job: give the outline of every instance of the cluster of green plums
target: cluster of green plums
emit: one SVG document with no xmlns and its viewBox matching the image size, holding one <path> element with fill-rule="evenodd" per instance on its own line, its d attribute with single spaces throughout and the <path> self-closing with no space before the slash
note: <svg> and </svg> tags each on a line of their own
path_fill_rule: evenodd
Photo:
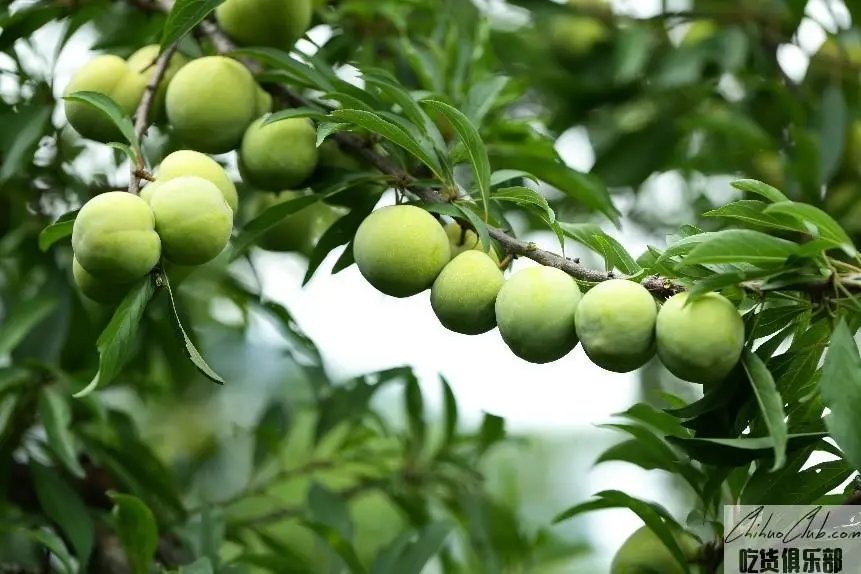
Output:
<svg viewBox="0 0 861 574">
<path fill-rule="evenodd" d="M 660 305 L 646 288 L 632 280 L 612 279 L 599 283 L 583 294 L 576 280 L 557 268 L 535 265 L 520 269 L 506 279 L 492 245 L 487 252 L 473 231 L 463 231 L 455 221 L 445 225 L 421 207 L 405 204 L 385 207 L 372 212 L 358 228 L 353 245 L 353 256 L 363 277 L 380 292 L 395 297 L 409 297 L 430 289 L 431 306 L 444 328 L 466 335 L 478 335 L 496 328 L 513 354 L 530 363 L 543 364 L 563 358 L 580 343 L 593 363 L 612 372 L 629 372 L 640 368 L 656 354 L 669 371 L 684 380 L 703 384 L 724 379 L 738 362 L 744 345 L 744 325 L 738 309 L 722 295 L 713 293 L 688 301 L 688 293 L 678 293 Z"/>
</svg>

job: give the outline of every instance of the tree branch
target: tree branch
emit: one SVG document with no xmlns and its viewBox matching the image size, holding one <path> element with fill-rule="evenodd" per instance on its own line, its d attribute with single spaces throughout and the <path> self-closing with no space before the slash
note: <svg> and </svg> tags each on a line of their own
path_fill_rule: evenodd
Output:
<svg viewBox="0 0 861 574">
<path fill-rule="evenodd" d="M 159 86 L 165 74 L 171 59 L 178 48 L 178 43 L 173 43 L 154 61 L 154 72 L 146 86 L 141 100 L 135 114 L 135 134 L 139 142 L 143 139 L 149 124 L 149 115 L 157 94 Z M 136 152 L 136 162 L 130 166 L 130 180 L 128 192 L 134 194 L 138 194 L 140 190 L 140 179 L 151 179 L 146 172 L 145 159 L 141 153 Z"/>
</svg>

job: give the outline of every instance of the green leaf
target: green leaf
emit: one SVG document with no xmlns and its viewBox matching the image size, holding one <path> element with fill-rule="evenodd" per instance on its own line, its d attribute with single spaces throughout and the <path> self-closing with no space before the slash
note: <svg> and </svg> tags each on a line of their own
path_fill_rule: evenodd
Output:
<svg viewBox="0 0 861 574">
<path fill-rule="evenodd" d="M 29 166 L 32 161 L 34 153 L 41 139 L 48 129 L 52 111 L 52 107 L 39 104 L 23 108 L 17 115 L 20 123 L 24 123 L 23 127 L 19 125 L 9 150 L 5 150 L 2 164 L 0 166 L 0 185 L 13 177 L 29 171 Z"/>
<path fill-rule="evenodd" d="M 844 150 L 848 117 L 847 103 L 841 85 L 837 83 L 832 83 L 824 89 L 820 105 L 819 146 L 819 184 L 824 185 L 828 183 L 837 171 L 844 156 Z"/>
<path fill-rule="evenodd" d="M 755 460 L 766 459 L 774 455 L 774 439 L 770 437 L 736 438 L 692 438 L 666 437 L 669 442 L 679 447 L 695 460 L 707 464 L 721 466 L 742 466 Z M 814 444 L 829 435 L 825 433 L 802 433 L 788 435 L 786 452 L 790 452 Z"/>
<path fill-rule="evenodd" d="M 49 317 L 59 304 L 58 299 L 42 297 L 37 297 L 15 304 L 12 308 L 7 310 L 8 314 L 0 320 L 0 357 L 12 352 L 27 336 L 31 331 Z"/>
<path fill-rule="evenodd" d="M 231 261 L 235 261 L 243 255 L 247 249 L 267 231 L 289 216 L 319 201 L 321 196 L 313 194 L 278 203 L 269 207 L 245 225 L 239 235 L 232 241 Z"/>
<path fill-rule="evenodd" d="M 643 270 L 633 258 L 617 240 L 606 233 L 598 225 L 591 223 L 574 223 L 558 222 L 565 235 L 604 257 L 608 265 L 628 275 L 634 275 Z"/>
<path fill-rule="evenodd" d="M 424 401 L 418 379 L 414 375 L 407 378 L 404 393 L 405 406 L 410 430 L 410 445 L 413 455 L 417 455 L 423 447 L 425 442 L 427 431 L 427 423 L 425 419 L 424 408 Z"/>
<path fill-rule="evenodd" d="M 338 92 L 341 86 L 336 86 L 332 80 L 313 67 L 291 56 L 289 52 L 267 47 L 245 47 L 232 50 L 231 55 L 240 57 L 244 56 L 252 58 L 286 73 L 291 79 L 290 83 L 303 85 L 307 87 L 329 93 Z M 285 78 L 273 78 L 277 83 Z"/>
<path fill-rule="evenodd" d="M 352 241 L 358 228 L 364 220 L 374 209 L 378 198 L 373 199 L 353 208 L 350 213 L 340 218 L 331 225 L 320 238 L 309 257 L 308 267 L 304 276 L 302 286 L 306 285 L 313 277 L 315 273 L 331 251 L 344 244 L 349 244 L 342 257 L 347 256 L 352 257 Z"/>
<path fill-rule="evenodd" d="M 479 431 L 477 451 L 479 455 L 486 453 L 491 447 L 504 439 L 506 435 L 505 420 L 499 416 L 488 413 L 484 413 L 482 423 Z"/>
<path fill-rule="evenodd" d="M 445 522 L 436 522 L 426 526 L 420 531 L 418 539 L 405 548 L 397 561 L 388 572 L 395 574 L 422 574 L 427 564 L 442 548 L 452 529 L 452 525 Z"/>
<path fill-rule="evenodd" d="M 773 203 L 785 201 L 789 201 L 788 197 L 776 188 L 763 182 L 752 179 L 739 179 L 730 184 L 738 190 L 759 195 Z"/>
<path fill-rule="evenodd" d="M 97 347 L 100 355 L 98 372 L 88 386 L 74 395 L 75 398 L 81 398 L 88 395 L 100 386 L 110 383 L 119 373 L 128 359 L 144 312 L 154 293 L 154 284 L 151 276 L 147 275 L 127 294 L 115 311 L 109 323 L 103 331 L 97 341 Z"/>
<path fill-rule="evenodd" d="M 176 0 L 168 14 L 162 33 L 160 44 L 161 52 L 190 32 L 221 4 L 225 0 Z"/>
<path fill-rule="evenodd" d="M 161 278 L 168 293 L 173 314 L 177 327 L 183 338 L 186 354 L 198 370 L 205 376 L 217 384 L 224 384 L 225 380 L 211 368 L 196 348 L 191 340 L 182 324 L 169 279 L 166 274 L 162 274 Z"/>
<path fill-rule="evenodd" d="M 779 214 L 768 214 L 763 212 L 771 204 L 758 200 L 739 200 L 725 205 L 717 209 L 706 212 L 702 216 L 711 217 L 718 217 L 735 221 L 752 226 L 759 226 L 790 231 L 804 231 L 804 227 L 797 224 L 792 218 L 788 218 Z"/>
<path fill-rule="evenodd" d="M 353 547 L 342 535 L 338 530 L 322 523 L 318 522 L 304 520 L 300 522 L 307 528 L 311 530 L 333 550 L 334 550 L 343 561 L 351 574 L 367 574 L 367 571 L 363 565 L 356 551 Z"/>
<path fill-rule="evenodd" d="M 444 433 L 443 444 L 441 450 L 445 450 L 447 446 L 452 444 L 457 434 L 458 416 L 458 406 L 456 398 L 447 380 L 440 374 L 440 379 L 442 383 L 444 396 Z"/>
<path fill-rule="evenodd" d="M 56 470 L 31 461 L 30 468 L 38 500 L 42 509 L 49 518 L 58 525 L 72 545 L 77 557 L 85 567 L 89 560 L 94 542 L 93 534 L 94 526 L 87 507 L 74 489 L 68 485 Z"/>
<path fill-rule="evenodd" d="M 142 156 L 140 145 L 134 130 L 134 126 L 131 118 L 121 106 L 111 97 L 103 93 L 91 91 L 79 91 L 63 97 L 63 99 L 85 103 L 94 107 L 107 116 L 118 129 L 139 156 Z"/>
<path fill-rule="evenodd" d="M 776 471 L 784 466 L 786 459 L 786 450 L 788 434 L 784 402 L 772 376 L 764 362 L 753 352 L 746 349 L 742 357 L 742 364 L 754 391 L 760 409 L 760 413 L 773 440 L 774 454 L 774 465 L 771 471 Z"/>
<path fill-rule="evenodd" d="M 777 473 L 771 472 L 769 468 L 760 468 L 751 476 L 742 493 L 741 504 L 800 505 L 813 504 L 822 496 L 827 494 L 844 482 L 855 471 L 844 460 L 834 460 L 817 464 L 799 472 L 799 466 L 789 466 Z M 809 458 L 810 454 L 806 449 L 798 452 L 802 457 L 801 464 Z"/>
<path fill-rule="evenodd" d="M 816 236 L 830 243 L 833 247 L 842 249 L 849 257 L 854 257 L 857 252 L 851 239 L 841 226 L 832 217 L 822 210 L 812 205 L 789 201 L 775 203 L 766 208 L 764 214 L 783 214 L 798 221 Z"/>
<path fill-rule="evenodd" d="M 203 557 L 188 565 L 180 567 L 180 568 L 177 574 L 214 574 L 214 570 L 210 559 L 206 557 Z"/>
<path fill-rule="evenodd" d="M 112 493 L 111 497 L 115 503 L 112 514 L 117 535 L 128 558 L 134 574 L 148 574 L 158 546 L 158 530 L 155 518 L 151 510 L 139 499 L 131 495 Z"/>
<path fill-rule="evenodd" d="M 299 107 L 281 110 L 268 114 L 263 121 L 262 126 L 289 119 L 298 118 L 311 118 L 318 121 L 323 121 L 327 118 L 326 114 L 312 108 Z"/>
<path fill-rule="evenodd" d="M 490 183 L 491 187 L 496 187 L 501 184 L 516 179 L 528 179 L 537 184 L 539 181 L 537 177 L 525 171 L 510 169 L 502 169 L 494 172 L 491 175 Z"/>
<path fill-rule="evenodd" d="M 523 206 L 533 206 L 538 208 L 538 212 L 547 223 L 552 224 L 556 222 L 556 217 L 554 212 L 548 203 L 545 197 L 536 191 L 522 186 L 516 186 L 496 190 L 492 196 L 494 200 L 507 201 Z"/>
<path fill-rule="evenodd" d="M 75 566 L 73 559 L 62 539 L 54 533 L 47 530 L 32 530 L 23 532 L 27 537 L 47 548 L 63 565 L 67 574 L 77 574 L 78 570 Z M 0 530 L 4 527 L 0 525 Z"/>
<path fill-rule="evenodd" d="M 787 259 L 798 252 L 799 247 L 796 243 L 753 230 L 737 229 L 729 229 L 711 234 L 707 239 L 694 247 L 683 260 L 684 265 L 738 263 L 748 263 L 760 266 L 778 266 L 784 264 Z"/>
<path fill-rule="evenodd" d="M 825 356 L 819 388 L 825 405 L 831 411 L 824 419 L 829 432 L 848 460 L 856 470 L 861 468 L 861 419 L 858 415 L 857 406 L 861 400 L 861 358 L 853 334 L 842 318 L 835 327 Z"/>
<path fill-rule="evenodd" d="M 469 118 L 457 109 L 441 101 L 430 99 L 423 99 L 422 104 L 445 116 L 451 123 L 466 148 L 474 171 L 479 192 L 482 199 L 485 215 L 489 213 L 489 208 L 491 172 L 491 166 L 485 145 L 476 126 L 472 124 Z"/>
<path fill-rule="evenodd" d="M 464 113 L 474 125 L 481 126 L 485 118 L 492 109 L 499 95 L 511 80 L 504 76 L 494 74 L 486 79 L 472 85 L 467 95 L 466 101 L 464 105 Z"/>
<path fill-rule="evenodd" d="M 40 250 L 44 252 L 48 251 L 55 243 L 63 239 L 72 235 L 74 223 L 74 218 L 77 214 L 77 209 L 73 214 L 72 219 L 60 220 L 44 228 L 40 233 L 38 241 Z"/>
<path fill-rule="evenodd" d="M 353 539 L 354 527 L 349 508 L 346 502 L 341 496 L 325 487 L 316 481 L 308 491 L 308 507 L 315 521 L 335 529 L 344 540 Z"/>
<path fill-rule="evenodd" d="M 381 136 L 402 148 L 424 163 L 437 177 L 444 180 L 442 167 L 437 158 L 424 148 L 411 134 L 400 127 L 372 112 L 357 110 L 340 109 L 332 111 L 330 115 L 339 122 L 348 122 Z"/>
<path fill-rule="evenodd" d="M 258 467 L 267 459 L 277 454 L 279 446 L 285 442 L 288 436 L 292 420 L 290 408 L 284 402 L 276 400 L 272 402 L 262 414 L 254 430 L 254 454 L 253 458 L 254 466 Z"/>
<path fill-rule="evenodd" d="M 48 444 L 57 457 L 74 476 L 83 479 L 86 473 L 78 461 L 70 427 L 71 421 L 71 414 L 69 405 L 66 399 L 62 396 L 52 387 L 45 387 L 39 397 L 39 415 L 46 432 Z"/>
</svg>

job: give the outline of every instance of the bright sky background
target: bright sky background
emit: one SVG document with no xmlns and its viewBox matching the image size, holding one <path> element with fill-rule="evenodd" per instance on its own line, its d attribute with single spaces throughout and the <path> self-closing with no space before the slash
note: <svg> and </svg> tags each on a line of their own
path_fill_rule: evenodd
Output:
<svg viewBox="0 0 861 574">
<path fill-rule="evenodd" d="M 305 289 L 300 287 L 306 264 L 300 257 L 262 252 L 257 256 L 267 295 L 290 308 L 303 328 L 321 348 L 335 377 L 346 377 L 404 364 L 414 365 L 422 376 L 429 405 L 439 406 L 438 372 L 444 375 L 453 386 L 463 413 L 477 421 L 483 410 L 504 416 L 513 430 L 573 436 L 574 430 L 585 445 L 597 425 L 608 421 L 611 414 L 631 406 L 637 389 L 636 376 L 608 373 L 590 363 L 579 347 L 566 358 L 548 365 L 530 365 L 511 355 L 496 330 L 482 336 L 468 337 L 445 331 L 432 313 L 427 292 L 406 300 L 390 298 L 372 289 L 353 267 L 334 276 L 327 272 L 342 251 L 336 250 Z M 790 77 L 803 77 L 809 57 L 826 38 L 823 28 L 835 31 L 834 14 L 840 27 L 849 24 L 848 12 L 841 2 L 834 2 L 830 11 L 823 0 L 812 0 L 807 9 L 808 16 L 800 28 L 796 46 L 782 46 L 778 59 Z M 616 487 L 664 503 L 663 476 L 658 472 L 647 473 L 625 464 L 608 464 L 589 471 L 589 492 Z M 653 207 L 668 218 L 690 219 L 683 201 L 683 180 L 675 173 L 652 176 L 642 190 Z M 594 542 L 611 552 L 641 523 L 631 512 L 619 510 L 591 514 L 590 519 L 601 534 Z M 588 171 L 595 159 L 585 132 L 575 128 L 565 133 L 558 143 L 559 152 L 572 167 Z M 78 33 L 55 66 L 56 93 L 61 94 L 71 74 L 79 67 L 92 40 L 91 34 Z M 651 236 L 625 220 L 621 232 L 608 225 L 604 228 L 637 256 L 650 243 L 661 247 L 664 238 Z M 659 13 L 662 0 L 617 0 L 612 3 L 621 12 L 646 17 Z M 87 172 L 99 156 L 110 158 L 109 149 L 93 145 L 93 154 L 76 167 Z M 555 239 L 544 233 L 527 237 L 546 249 L 558 250 Z M 729 199 L 729 180 L 713 180 L 716 197 Z M 56 43 L 57 29 L 45 28 L 37 36 L 49 45 Z M 688 1 L 668 1 L 669 9 L 680 10 L 690 7 Z M 115 183 L 122 187 L 127 181 L 126 169 L 119 170 Z M 574 475 L 590 470 L 572 461 L 570 471 Z M 571 244 L 569 254 L 590 257 L 583 249 Z M 325 30 L 314 30 L 314 38 L 321 41 L 328 35 Z M 514 264 L 514 270 L 533 263 L 522 259 Z M 58 109 L 55 122 L 63 122 L 62 109 Z M 41 61 L 47 49 L 32 57 Z M 564 490 L 565 475 L 559 477 L 560 487 Z M 501 2 L 490 1 L 496 10 Z"/>
</svg>

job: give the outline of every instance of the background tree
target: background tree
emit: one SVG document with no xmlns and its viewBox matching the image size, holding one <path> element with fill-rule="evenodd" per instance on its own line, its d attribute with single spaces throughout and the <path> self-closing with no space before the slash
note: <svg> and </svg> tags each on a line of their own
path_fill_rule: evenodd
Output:
<svg viewBox="0 0 861 574">
<path fill-rule="evenodd" d="M 299 0 L 39 1 L 8 4 L 0 17 L 0 49 L 3 53 L 0 152 L 0 468 L 3 482 L 0 569 L 13 572 L 344 572 L 373 574 L 594 571 L 585 537 L 564 535 L 556 524 L 597 509 L 628 508 L 646 525 L 624 544 L 611 569 L 647 564 L 666 572 L 720 572 L 723 504 L 839 503 L 854 500 L 861 364 L 856 343 L 861 260 L 856 249 L 861 137 L 857 115 L 861 44 L 854 3 L 695 1 L 645 17 L 626 16 L 601 1 L 484 3 L 449 0 L 303 2 Z M 620 462 L 672 475 L 686 514 L 614 489 L 593 492 L 535 523 L 519 500 L 494 483 L 507 437 L 504 419 L 492 414 L 468 429 L 449 384 L 442 378 L 443 412 L 429 410 L 417 375 L 407 366 L 336 382 L 287 307 L 265 298 L 255 263 L 260 248 L 307 257 L 306 284 L 334 251 L 334 274 L 356 266 L 370 284 L 393 299 L 431 291 L 429 304 L 446 327 L 459 333 L 497 330 L 512 353 L 547 370 L 578 343 L 602 369 L 642 373 L 644 394 L 610 426 L 626 437 L 602 453 L 597 462 Z M 786 74 L 780 58 L 819 9 L 837 24 L 801 78 Z M 588 172 L 572 169 L 556 145 L 572 127 L 587 133 L 596 157 Z M 66 86 L 54 84 L 56 58 L 85 30 L 96 40 Z M 612 233 L 622 221 L 667 239 L 631 254 Z M 669 212 L 654 187 L 656 173 L 684 179 L 682 211 Z M 252 377 L 253 397 L 216 411 L 210 406 Z M 262 319 L 276 327 L 288 350 L 262 345 L 255 336 Z M 403 396 L 394 417 L 374 400 L 391 387 Z M 637 319 L 604 332 L 623 303 Z M 543 249 L 525 235 L 555 239 L 559 248 Z M 460 285 L 480 285 L 463 304 Z M 319 46 L 311 29 L 332 32 Z"/>
</svg>

